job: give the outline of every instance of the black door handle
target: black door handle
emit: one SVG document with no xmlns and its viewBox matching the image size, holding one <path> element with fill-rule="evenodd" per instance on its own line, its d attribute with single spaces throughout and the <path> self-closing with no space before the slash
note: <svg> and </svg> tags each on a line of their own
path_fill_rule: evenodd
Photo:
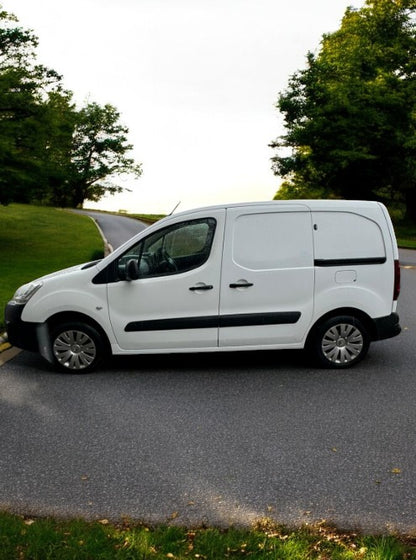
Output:
<svg viewBox="0 0 416 560">
<path fill-rule="evenodd" d="M 238 283 L 233 283 L 229 284 L 229 287 L 232 288 L 241 288 L 250 287 L 254 285 L 253 283 L 245 282 L 236 282 Z"/>
<path fill-rule="evenodd" d="M 205 291 L 213 289 L 213 286 L 211 285 L 202 285 L 198 286 L 193 286 L 188 289 L 191 291 L 196 291 L 205 290 Z"/>
</svg>

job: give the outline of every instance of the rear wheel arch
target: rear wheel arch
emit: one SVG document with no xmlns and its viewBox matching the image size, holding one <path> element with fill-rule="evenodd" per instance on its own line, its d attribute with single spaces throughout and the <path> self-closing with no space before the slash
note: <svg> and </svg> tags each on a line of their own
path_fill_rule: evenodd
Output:
<svg viewBox="0 0 416 560">
<path fill-rule="evenodd" d="M 319 365 L 336 369 L 350 367 L 364 358 L 367 353 L 370 343 L 374 338 L 375 327 L 374 323 L 368 315 L 361 311 L 353 308 L 340 308 L 327 313 L 316 322 L 308 335 L 305 348 L 314 358 Z"/>
<path fill-rule="evenodd" d="M 330 319 L 334 317 L 343 316 L 351 316 L 357 318 L 363 325 L 366 329 L 372 340 L 376 337 L 376 328 L 374 322 L 369 315 L 362 311 L 356 308 L 344 307 L 335 309 L 328 312 L 318 319 L 314 324 L 309 331 L 306 341 L 305 346 L 307 346 L 310 339 L 314 334 L 319 327 Z"/>
</svg>

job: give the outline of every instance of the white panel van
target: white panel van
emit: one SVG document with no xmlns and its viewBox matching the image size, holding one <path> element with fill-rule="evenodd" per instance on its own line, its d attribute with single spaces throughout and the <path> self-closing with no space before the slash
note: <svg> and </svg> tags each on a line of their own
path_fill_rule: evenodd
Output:
<svg viewBox="0 0 416 560">
<path fill-rule="evenodd" d="M 45 276 L 19 288 L 7 306 L 5 315 L 9 341 L 18 347 L 39 352 L 59 369 L 70 372 L 86 372 L 97 366 L 106 355 L 306 348 L 321 367 L 344 368 L 358 363 L 367 353 L 370 342 L 395 336 L 401 331 L 396 310 L 400 287 L 400 274 L 397 245 L 391 221 L 386 208 L 378 202 L 356 201 L 301 200 L 227 205 L 203 208 L 169 216 L 141 232 L 103 260 L 77 266 Z"/>
</svg>

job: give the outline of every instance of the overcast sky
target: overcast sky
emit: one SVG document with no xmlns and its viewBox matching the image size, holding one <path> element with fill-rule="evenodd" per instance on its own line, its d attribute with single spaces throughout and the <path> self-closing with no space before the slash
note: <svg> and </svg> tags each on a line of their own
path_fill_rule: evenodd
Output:
<svg viewBox="0 0 416 560">
<path fill-rule="evenodd" d="M 179 200 L 181 209 L 217 203 L 272 199 L 280 183 L 271 170 L 269 142 L 283 132 L 281 118 L 274 107 L 279 92 L 286 88 L 289 76 L 304 67 L 307 51 L 317 51 L 323 34 L 338 29 L 347 6 L 362 7 L 363 0 L 119 0 L 0 0 L 6 10 L 15 14 L 23 27 L 32 29 L 39 38 L 38 61 L 62 74 L 67 88 L 73 91 L 77 102 L 111 103 L 122 113 L 121 121 L 128 126 L 136 160 L 143 164 L 143 176 L 138 180 L 124 180 L 123 185 L 134 190 L 130 193 L 109 197 L 96 204 L 86 203 L 88 207 L 150 213 L 169 213 Z"/>
</svg>

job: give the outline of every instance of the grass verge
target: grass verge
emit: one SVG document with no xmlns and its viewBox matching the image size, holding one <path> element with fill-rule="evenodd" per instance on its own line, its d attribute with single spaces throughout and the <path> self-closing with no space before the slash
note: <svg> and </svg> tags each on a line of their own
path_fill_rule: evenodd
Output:
<svg viewBox="0 0 416 560">
<path fill-rule="evenodd" d="M 412 249 L 416 249 L 416 224 L 406 223 L 403 222 L 395 225 L 395 231 L 399 247 L 404 248 Z"/>
<path fill-rule="evenodd" d="M 0 206 L 0 267 L 1 271 L 0 294 L 0 326 L 4 324 L 3 314 L 4 306 L 20 285 L 48 273 L 80 263 L 103 257 L 103 243 L 96 227 L 90 218 L 59 209 L 19 204 L 12 204 L 8 206 Z"/>
<path fill-rule="evenodd" d="M 131 218 L 134 218 L 144 222 L 150 225 L 163 218 L 167 216 L 166 215 L 160 214 L 128 214 L 127 216 Z"/>
<path fill-rule="evenodd" d="M 251 530 L 231 528 L 226 530 L 210 528 L 192 530 L 176 526 L 148 527 L 131 523 L 127 520 L 116 526 L 105 520 L 89 522 L 80 520 L 62 521 L 51 519 L 29 519 L 6 513 L 0 513 L 0 560 L 23 560 L 116 559 L 159 560 L 168 558 L 181 560 L 192 559 L 216 560 L 230 558 L 310 560 L 414 560 L 416 556 L 416 544 L 410 539 L 391 536 L 364 536 L 351 533 L 341 533 L 323 524 L 312 527 L 305 527 L 296 531 L 283 528 L 265 520 Z"/>
</svg>

